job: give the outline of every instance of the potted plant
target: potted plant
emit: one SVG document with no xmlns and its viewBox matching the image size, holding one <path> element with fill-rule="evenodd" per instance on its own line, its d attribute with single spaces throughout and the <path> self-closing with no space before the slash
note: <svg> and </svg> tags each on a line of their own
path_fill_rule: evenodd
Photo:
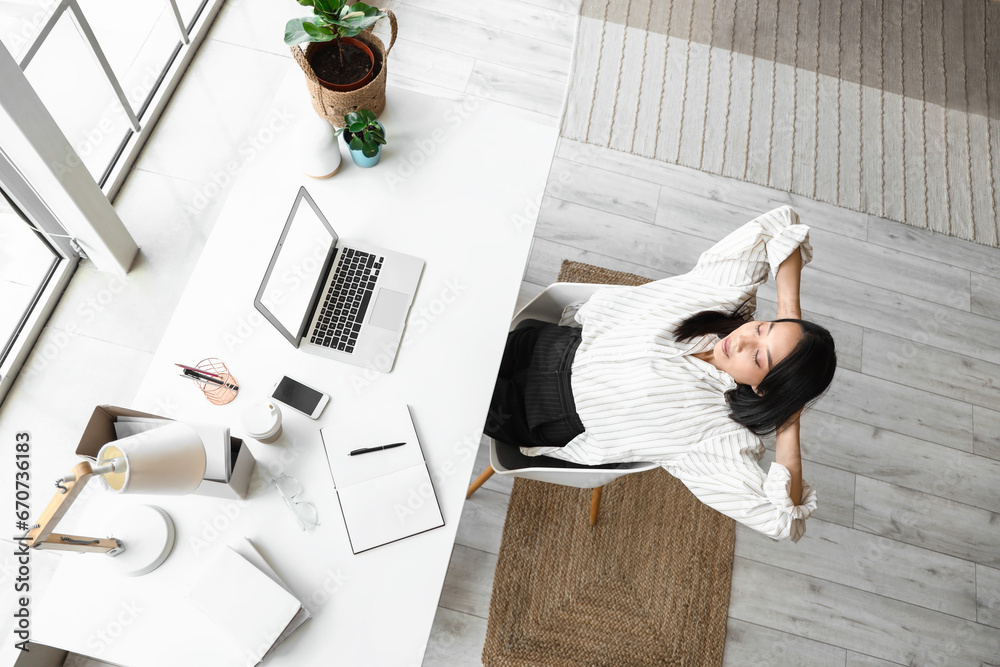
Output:
<svg viewBox="0 0 1000 667">
<path fill-rule="evenodd" d="M 367 109 L 361 109 L 356 112 L 347 113 L 344 118 L 345 127 L 339 131 L 343 133 L 344 139 L 350 149 L 352 158 L 359 167 L 372 167 L 379 163 L 381 146 L 386 144 L 384 129 L 377 119 L 375 114 Z"/>
<path fill-rule="evenodd" d="M 363 87 L 374 78 L 381 63 L 366 42 L 354 38 L 360 33 L 370 28 L 387 13 L 361 2 L 350 4 L 345 0 L 297 0 L 299 4 L 313 7 L 314 16 L 288 20 L 285 28 L 284 43 L 292 48 L 307 42 L 323 44 L 323 48 L 314 47 L 308 50 L 306 56 L 321 84 L 330 90 L 339 91 L 351 91 Z"/>
</svg>

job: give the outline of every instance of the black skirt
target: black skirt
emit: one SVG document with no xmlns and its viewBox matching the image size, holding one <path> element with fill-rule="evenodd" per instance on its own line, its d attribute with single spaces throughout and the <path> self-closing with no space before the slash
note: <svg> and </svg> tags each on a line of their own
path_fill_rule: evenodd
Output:
<svg viewBox="0 0 1000 667">
<path fill-rule="evenodd" d="M 525 320 L 509 333 L 484 430 L 485 434 L 507 444 L 525 447 L 562 447 L 585 430 L 576 411 L 571 387 L 571 369 L 575 353 L 581 341 L 581 329 L 574 327 L 564 327 L 535 320 Z"/>
</svg>

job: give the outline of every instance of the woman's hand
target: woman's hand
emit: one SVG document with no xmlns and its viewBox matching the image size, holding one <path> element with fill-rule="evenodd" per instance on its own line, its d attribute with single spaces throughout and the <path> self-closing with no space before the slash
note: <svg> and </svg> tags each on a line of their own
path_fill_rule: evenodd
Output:
<svg viewBox="0 0 1000 667">
<path fill-rule="evenodd" d="M 779 266 L 776 276 L 777 302 L 777 319 L 801 319 L 801 312 L 799 302 L 799 290 L 802 265 L 801 252 L 796 248 Z"/>
<path fill-rule="evenodd" d="M 799 420 L 802 410 L 800 409 L 779 429 L 776 435 L 776 462 L 787 468 L 791 476 L 790 496 L 793 504 L 799 505 L 801 501 L 802 482 L 800 448 L 799 443 Z"/>
</svg>

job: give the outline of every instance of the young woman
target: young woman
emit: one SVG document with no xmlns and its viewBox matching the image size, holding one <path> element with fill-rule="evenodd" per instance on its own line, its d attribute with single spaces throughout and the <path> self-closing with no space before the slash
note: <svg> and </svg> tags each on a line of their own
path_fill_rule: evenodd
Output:
<svg viewBox="0 0 1000 667">
<path fill-rule="evenodd" d="M 742 226 L 703 254 L 692 272 L 639 286 L 602 289 L 581 306 L 568 308 L 560 325 L 526 321 L 509 335 L 485 432 L 500 441 L 521 446 L 524 454 L 548 456 L 589 465 L 630 461 L 657 461 L 707 505 L 771 537 L 796 541 L 805 533 L 804 521 L 816 508 L 816 493 L 801 478 L 798 416 L 805 405 L 820 396 L 832 380 L 836 364 L 834 341 L 826 329 L 800 319 L 799 284 L 801 267 L 813 256 L 806 227 L 791 208 L 782 206 Z M 776 276 L 779 318 L 773 322 L 751 320 L 757 290 L 770 274 Z M 765 450 L 759 436 L 776 432 L 776 460 L 766 475 L 757 463 Z"/>
</svg>

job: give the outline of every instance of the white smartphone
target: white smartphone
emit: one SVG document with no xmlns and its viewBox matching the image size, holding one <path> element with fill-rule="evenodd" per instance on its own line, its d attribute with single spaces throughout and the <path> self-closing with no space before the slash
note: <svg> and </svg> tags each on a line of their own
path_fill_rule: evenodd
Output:
<svg viewBox="0 0 1000 667">
<path fill-rule="evenodd" d="M 329 396 L 317 390 L 307 386 L 285 375 L 272 389 L 271 397 L 313 419 L 317 419 L 330 400 Z"/>
</svg>

